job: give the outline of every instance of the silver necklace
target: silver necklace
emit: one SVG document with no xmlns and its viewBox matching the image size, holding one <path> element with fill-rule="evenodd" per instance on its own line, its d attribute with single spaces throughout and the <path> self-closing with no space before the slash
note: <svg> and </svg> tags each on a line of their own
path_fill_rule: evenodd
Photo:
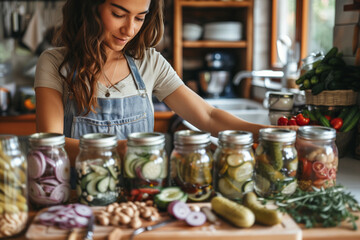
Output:
<svg viewBox="0 0 360 240">
<path fill-rule="evenodd" d="M 119 62 L 120 57 L 120 53 L 119 56 L 118 56 L 115 68 L 111 78 L 111 81 L 109 80 L 104 71 L 102 71 L 102 73 L 104 77 L 108 82 L 111 85 L 107 86 L 107 87 L 105 95 L 105 97 L 109 98 L 111 94 L 110 93 L 110 88 L 113 87 L 118 91 L 121 91 L 115 86 L 116 85 L 112 83 L 113 79 L 114 76 Z"/>
</svg>

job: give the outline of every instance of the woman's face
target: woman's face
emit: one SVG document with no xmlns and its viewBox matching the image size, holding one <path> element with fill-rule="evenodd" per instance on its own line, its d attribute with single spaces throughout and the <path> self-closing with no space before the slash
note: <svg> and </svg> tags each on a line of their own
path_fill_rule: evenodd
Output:
<svg viewBox="0 0 360 240">
<path fill-rule="evenodd" d="M 148 13 L 151 0 L 106 0 L 103 4 L 99 5 L 99 11 L 101 19 L 103 23 L 104 29 L 105 41 L 109 48 L 115 51 L 119 51 L 123 49 L 126 44 L 132 39 L 134 38 L 141 28 L 145 19 L 146 14 Z"/>
</svg>

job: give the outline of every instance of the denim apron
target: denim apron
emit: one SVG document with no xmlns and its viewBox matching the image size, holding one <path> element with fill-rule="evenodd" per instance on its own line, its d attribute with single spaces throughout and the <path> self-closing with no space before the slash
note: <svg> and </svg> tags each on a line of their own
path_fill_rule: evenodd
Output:
<svg viewBox="0 0 360 240">
<path fill-rule="evenodd" d="M 98 113 L 91 112 L 87 115 L 79 114 L 76 113 L 76 103 L 70 95 L 67 99 L 64 111 L 64 135 L 67 137 L 78 139 L 83 135 L 89 133 L 109 133 L 117 136 L 118 140 L 126 139 L 129 134 L 133 132 L 153 132 L 154 126 L 154 116 L 149 98 L 146 91 L 146 87 L 140 75 L 133 58 L 125 55 L 128 64 L 137 89 L 137 94 L 132 96 L 121 98 L 98 98 L 98 106 L 95 111 Z"/>
</svg>

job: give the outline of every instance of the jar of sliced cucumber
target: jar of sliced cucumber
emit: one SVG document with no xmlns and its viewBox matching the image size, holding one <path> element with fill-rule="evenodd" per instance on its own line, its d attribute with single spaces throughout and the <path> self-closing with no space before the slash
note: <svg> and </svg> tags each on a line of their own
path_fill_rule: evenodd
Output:
<svg viewBox="0 0 360 240">
<path fill-rule="evenodd" d="M 254 187 L 253 177 L 255 158 L 252 147 L 253 141 L 252 133 L 243 131 L 226 130 L 226 131 L 219 132 L 219 145 L 214 154 L 215 164 L 215 182 L 214 186 L 216 191 L 219 192 L 226 197 L 233 200 L 240 200 L 245 192 L 253 191 L 253 185 Z"/>
<path fill-rule="evenodd" d="M 36 133 L 29 136 L 29 150 L 27 156 L 28 163 L 30 167 L 28 170 L 29 199 L 33 207 L 38 208 L 66 203 L 69 201 L 70 193 L 70 162 L 67 153 L 64 148 L 65 142 L 65 135 L 54 133 Z"/>
<path fill-rule="evenodd" d="M 127 139 L 127 151 L 125 156 L 123 170 L 124 168 L 125 197 L 126 195 L 127 200 L 134 201 L 143 201 L 153 199 L 154 195 L 160 192 L 161 189 L 167 185 L 168 167 L 168 158 L 165 149 L 165 135 L 162 133 L 154 132 L 150 133 L 142 132 L 137 132 L 129 135 Z"/>
<path fill-rule="evenodd" d="M 210 145 L 210 134 L 211 133 L 187 130 L 176 131 L 174 135 L 174 143 L 175 147 L 171 154 L 171 184 L 175 186 L 179 186 L 182 190 L 188 194 L 188 201 L 199 202 L 208 200 L 212 196 L 213 190 L 212 182 L 213 160 L 212 152 L 209 147 Z"/>
<path fill-rule="evenodd" d="M 256 162 L 254 176 L 254 189 L 257 194 L 263 197 L 272 196 L 275 194 L 279 194 L 289 195 L 295 192 L 297 186 L 296 173 L 297 175 L 298 160 L 297 151 L 295 147 L 296 132 L 292 130 L 275 128 L 264 128 L 259 131 L 259 144 L 255 151 Z"/>
<path fill-rule="evenodd" d="M 76 159 L 75 165 L 77 174 L 77 181 L 76 188 L 78 200 L 80 203 L 92 206 L 105 206 L 119 200 L 121 189 L 120 181 L 121 175 L 121 167 L 120 158 L 116 150 L 117 144 L 117 137 L 111 134 L 97 133 L 91 133 L 81 136 L 80 141 L 80 151 Z"/>
</svg>

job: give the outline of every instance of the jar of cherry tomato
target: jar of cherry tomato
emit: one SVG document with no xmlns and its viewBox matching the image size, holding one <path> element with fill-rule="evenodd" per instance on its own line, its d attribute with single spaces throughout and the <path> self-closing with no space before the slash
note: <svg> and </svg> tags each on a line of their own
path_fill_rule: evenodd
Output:
<svg viewBox="0 0 360 240">
<path fill-rule="evenodd" d="M 189 201 L 198 202 L 207 201 L 211 196 L 213 191 L 212 186 L 213 157 L 210 148 L 210 133 L 197 131 L 186 130 L 176 131 L 174 137 L 174 143 L 175 147 L 171 154 L 171 179 L 172 185 L 181 187 L 183 191 L 187 193 Z"/>
<path fill-rule="evenodd" d="M 125 194 L 128 201 L 144 201 L 149 199 L 153 199 L 154 195 L 160 192 L 161 189 L 166 186 L 167 175 L 168 171 L 168 158 L 165 149 L 165 136 L 163 133 L 153 132 L 152 133 L 146 132 L 136 132 L 129 135 L 127 139 L 127 150 L 124 161 L 124 170 Z"/>
<path fill-rule="evenodd" d="M 297 189 L 297 181 L 296 176 L 298 165 L 298 158 L 295 146 L 296 132 L 292 130 L 276 128 L 265 128 L 259 130 L 259 144 L 255 152 L 256 161 L 254 175 L 254 189 L 257 194 L 263 197 L 272 196 L 276 194 L 290 195 Z"/>
<path fill-rule="evenodd" d="M 298 152 L 299 160 L 298 182 L 301 189 L 307 191 L 312 191 L 314 187 L 319 188 L 323 187 L 324 188 L 334 186 L 336 182 L 336 175 L 338 167 L 338 150 L 335 143 L 336 137 L 336 133 L 335 129 L 321 126 L 303 126 L 299 128 L 296 143 L 296 148 Z"/>
<path fill-rule="evenodd" d="M 253 191 L 253 175 L 255 160 L 254 152 L 252 148 L 253 140 L 252 133 L 243 131 L 226 130 L 219 133 L 219 145 L 214 154 L 215 164 L 215 190 L 231 200 L 241 200 L 242 197 L 246 192 Z"/>
</svg>

